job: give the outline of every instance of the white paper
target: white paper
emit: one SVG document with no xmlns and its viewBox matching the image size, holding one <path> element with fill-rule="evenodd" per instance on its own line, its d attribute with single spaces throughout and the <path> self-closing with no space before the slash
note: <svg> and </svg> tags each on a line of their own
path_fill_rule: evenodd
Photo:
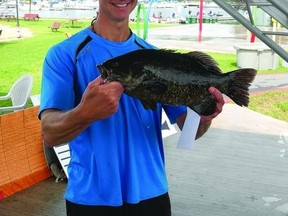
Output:
<svg viewBox="0 0 288 216">
<path fill-rule="evenodd" d="M 177 147 L 177 148 L 184 149 L 191 149 L 193 146 L 198 128 L 200 120 L 200 116 L 195 112 L 189 108 L 187 108 L 187 116 L 181 133 Z"/>
</svg>

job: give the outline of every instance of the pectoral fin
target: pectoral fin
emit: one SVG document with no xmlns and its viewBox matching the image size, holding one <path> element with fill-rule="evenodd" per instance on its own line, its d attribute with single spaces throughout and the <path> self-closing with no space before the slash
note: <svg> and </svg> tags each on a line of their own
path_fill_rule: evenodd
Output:
<svg viewBox="0 0 288 216">
<path fill-rule="evenodd" d="M 143 84 L 144 86 L 145 84 L 146 88 L 150 93 L 155 94 L 161 94 L 165 93 L 167 89 L 167 85 L 164 83 L 157 81 L 144 81 Z"/>
</svg>

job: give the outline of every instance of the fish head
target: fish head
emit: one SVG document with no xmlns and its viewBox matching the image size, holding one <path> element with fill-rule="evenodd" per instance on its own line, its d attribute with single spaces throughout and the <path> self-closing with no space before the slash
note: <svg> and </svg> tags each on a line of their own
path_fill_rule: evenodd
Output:
<svg viewBox="0 0 288 216">
<path fill-rule="evenodd" d="M 135 72 L 136 71 L 131 68 L 131 64 L 123 62 L 115 61 L 113 59 L 107 61 L 102 64 L 97 66 L 100 71 L 101 77 L 104 82 L 111 81 L 117 81 L 121 83 L 126 91 L 132 91 L 136 88 L 137 88 L 139 84 L 143 81 L 144 75 L 144 74 L 140 75 L 139 73 L 135 73 Z"/>
<path fill-rule="evenodd" d="M 128 83 L 131 81 L 131 77 L 128 72 L 127 68 L 122 67 L 118 62 L 108 61 L 98 66 L 97 66 L 100 71 L 101 77 L 103 80 L 110 81 L 117 81 L 122 83 L 123 84 Z"/>
<path fill-rule="evenodd" d="M 99 69 L 101 76 L 102 79 L 108 81 L 108 80 L 113 81 L 111 80 L 112 78 L 112 76 L 111 75 L 113 71 L 109 68 L 104 66 L 106 65 L 102 64 L 99 64 L 101 65 L 97 65 L 98 70 Z"/>
</svg>

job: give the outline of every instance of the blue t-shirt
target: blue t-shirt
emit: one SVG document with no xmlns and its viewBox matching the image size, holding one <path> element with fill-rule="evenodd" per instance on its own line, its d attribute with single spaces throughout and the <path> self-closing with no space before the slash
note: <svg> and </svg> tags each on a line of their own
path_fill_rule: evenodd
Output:
<svg viewBox="0 0 288 216">
<path fill-rule="evenodd" d="M 69 178 L 65 198 L 72 202 L 85 205 L 98 205 L 119 206 L 125 203 L 137 203 L 143 200 L 164 194 L 168 191 L 168 187 L 165 170 L 163 144 L 161 134 L 161 113 L 163 108 L 172 123 L 182 114 L 186 111 L 186 107 L 164 106 L 158 104 L 158 111 L 145 110 L 140 101 L 123 93 L 120 100 L 118 111 L 110 117 L 100 121 L 96 121 L 83 131 L 74 139 L 69 142 L 71 154 L 71 160 L 68 168 Z M 79 102 L 89 82 L 99 76 L 99 72 L 96 66 L 109 59 L 134 50 L 145 48 L 155 48 L 134 34 L 125 42 L 113 42 L 102 38 L 87 28 L 51 48 L 48 52 L 44 61 L 43 70 L 40 114 L 43 110 L 52 108 L 64 111 L 74 108 Z"/>
</svg>

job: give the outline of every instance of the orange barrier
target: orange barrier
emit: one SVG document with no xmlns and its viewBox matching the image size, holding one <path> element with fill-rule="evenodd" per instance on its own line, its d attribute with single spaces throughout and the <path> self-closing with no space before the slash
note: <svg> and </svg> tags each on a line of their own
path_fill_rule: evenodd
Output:
<svg viewBox="0 0 288 216">
<path fill-rule="evenodd" d="M 34 107 L 0 116 L 0 200 L 19 191 L 27 188 L 51 176 L 51 174 L 47 166 L 45 159 L 40 128 L 40 122 L 37 117 L 38 107 Z"/>
</svg>

